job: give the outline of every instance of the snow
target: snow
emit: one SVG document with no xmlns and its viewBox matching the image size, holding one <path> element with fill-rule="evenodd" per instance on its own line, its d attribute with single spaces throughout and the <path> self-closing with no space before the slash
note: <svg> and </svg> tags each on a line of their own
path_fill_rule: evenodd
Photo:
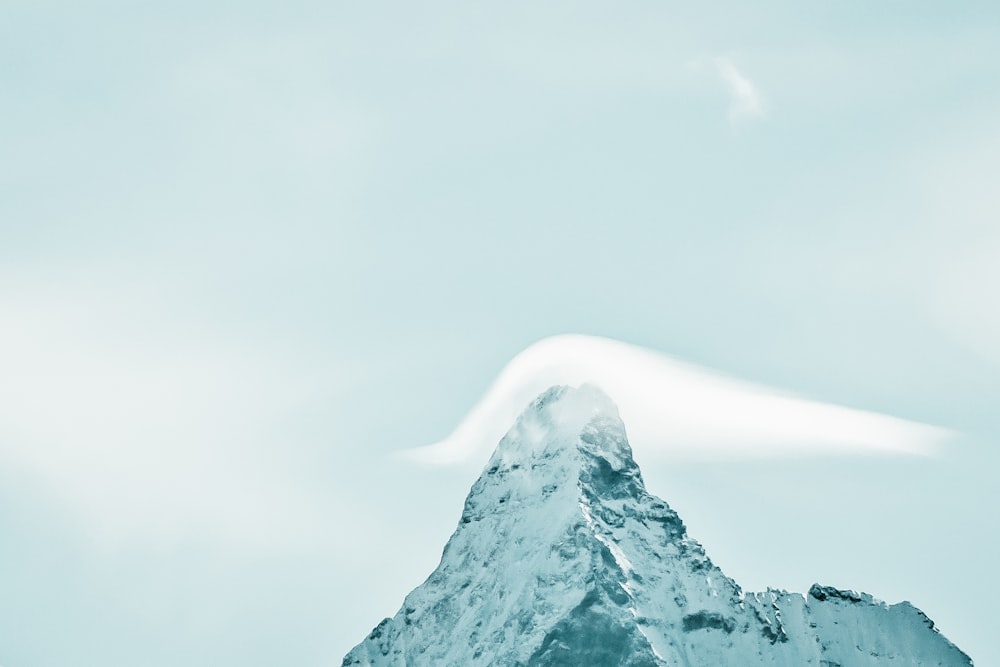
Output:
<svg viewBox="0 0 1000 667">
<path fill-rule="evenodd" d="M 446 546 L 438 567 L 425 582 L 406 597 L 398 614 L 382 623 L 344 659 L 344 664 L 376 667 L 576 664 L 638 666 L 684 665 L 688 667 L 779 665 L 972 665 L 969 659 L 935 630 L 925 615 L 907 603 L 889 606 L 867 595 L 814 586 L 806 596 L 780 591 L 746 593 L 714 565 L 667 504 L 646 492 L 615 405 L 601 391 L 587 385 L 578 389 L 555 387 L 538 396 L 503 438 L 467 497 L 460 524 Z"/>
</svg>

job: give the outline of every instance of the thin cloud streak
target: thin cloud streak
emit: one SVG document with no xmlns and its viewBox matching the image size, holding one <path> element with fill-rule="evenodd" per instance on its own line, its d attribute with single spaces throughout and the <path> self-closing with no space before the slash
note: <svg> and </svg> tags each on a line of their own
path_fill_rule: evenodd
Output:
<svg viewBox="0 0 1000 667">
<path fill-rule="evenodd" d="M 764 116 L 764 99 L 755 84 L 748 78 L 727 58 L 719 57 L 714 60 L 716 70 L 728 89 L 731 96 L 729 115 L 730 121 L 734 123 L 746 119 Z"/>
<path fill-rule="evenodd" d="M 929 456 L 951 433 L 947 430 L 886 415 L 810 400 L 778 389 L 739 380 L 643 348 L 608 339 L 581 335 L 564 335 L 544 339 L 519 354 L 505 367 L 489 390 L 448 438 L 427 446 L 401 452 L 403 457 L 417 462 L 436 465 L 458 464 L 485 458 L 527 404 L 548 387 L 557 384 L 593 384 L 604 390 L 616 402 L 638 456 L 674 460 L 752 459 L 817 455 L 881 453 Z"/>
</svg>

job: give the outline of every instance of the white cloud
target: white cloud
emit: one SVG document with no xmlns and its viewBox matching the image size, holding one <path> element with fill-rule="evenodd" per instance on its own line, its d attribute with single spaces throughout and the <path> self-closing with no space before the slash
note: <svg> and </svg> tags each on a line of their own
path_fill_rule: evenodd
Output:
<svg viewBox="0 0 1000 667">
<path fill-rule="evenodd" d="M 203 331 L 186 334 L 169 315 L 130 296 L 63 286 L 59 290 L 34 289 L 0 293 L 0 468 L 31 482 L 55 505 L 73 517 L 96 546 L 109 550 L 136 544 L 168 546 L 193 540 L 215 546 L 235 545 L 238 549 L 285 548 L 311 542 L 327 518 L 281 464 L 288 444 L 279 437 L 281 420 L 296 408 L 309 382 L 262 349 L 227 340 L 214 340 Z"/>
<path fill-rule="evenodd" d="M 924 218 L 914 225 L 911 244 L 921 243 L 913 261 L 912 281 L 932 323 L 955 342 L 985 360 L 1000 367 L 1000 310 L 996 293 L 1000 280 L 1000 229 L 997 225 L 997 213 L 1000 209 L 1000 195 L 995 182 L 1000 165 L 1000 127 L 992 117 L 985 121 L 967 123 L 961 131 L 922 150 L 910 161 L 915 177 L 913 192 L 919 193 L 920 215 Z"/>
<path fill-rule="evenodd" d="M 755 84 L 748 78 L 727 58 L 719 57 L 714 60 L 716 70 L 729 91 L 731 98 L 729 113 L 730 121 L 734 123 L 747 119 L 762 116 L 765 110 L 763 98 Z"/>
<path fill-rule="evenodd" d="M 930 320 L 954 341 L 990 363 L 1000 366 L 1000 312 L 995 287 L 1000 284 L 1000 235 L 978 239 L 964 248 L 943 252 L 936 260 L 938 266 L 932 277 L 932 285 L 923 297 Z"/>
<path fill-rule="evenodd" d="M 521 411 L 538 394 L 554 384 L 580 385 L 586 382 L 601 387 L 617 404 L 635 450 L 640 456 L 678 460 L 729 459 L 844 453 L 930 454 L 949 431 L 876 413 L 810 400 L 766 386 L 748 383 L 649 350 L 608 339 L 578 335 L 565 335 L 544 339 L 525 350 L 508 364 L 485 395 L 447 439 L 403 454 L 416 461 L 444 465 L 485 458 Z"/>
</svg>

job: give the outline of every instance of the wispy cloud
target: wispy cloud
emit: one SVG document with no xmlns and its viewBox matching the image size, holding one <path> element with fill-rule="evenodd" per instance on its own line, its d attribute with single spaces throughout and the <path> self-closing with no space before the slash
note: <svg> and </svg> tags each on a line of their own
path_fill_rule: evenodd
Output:
<svg viewBox="0 0 1000 667">
<path fill-rule="evenodd" d="M 777 389 L 732 378 L 647 349 L 604 338 L 566 334 L 546 339 L 528 348 L 507 365 L 487 393 L 452 434 L 440 442 L 403 453 L 407 458 L 434 464 L 454 464 L 478 457 L 495 445 L 529 401 L 553 384 L 593 384 L 602 388 L 617 403 L 635 450 L 642 456 L 687 460 L 737 459 L 822 454 L 879 452 L 905 454 L 929 454 L 949 431 L 880 414 L 807 399 Z"/>
<path fill-rule="evenodd" d="M 313 543 L 316 526 L 324 521 L 312 497 L 278 464 L 286 441 L 265 435 L 280 432 L 282 417 L 301 403 L 307 381 L 260 347 L 242 347 L 231 341 L 189 336 L 170 319 L 177 314 L 155 311 L 124 294 L 95 292 L 83 288 L 57 293 L 41 288 L 0 293 L 0 467 L 35 484 L 77 520 L 98 546 L 111 550 L 135 543 L 167 546 L 193 540 L 240 548 L 284 548 L 291 543 Z M 157 328 L 136 323 L 151 314 Z"/>
<path fill-rule="evenodd" d="M 765 109 L 764 100 L 757 86 L 728 59 L 723 57 L 717 57 L 713 62 L 720 77 L 727 87 L 731 97 L 729 112 L 730 121 L 735 123 L 743 120 L 763 116 Z"/>
<path fill-rule="evenodd" d="M 995 185 L 995 176 L 1000 167 L 1000 125 L 991 119 L 981 123 L 971 123 L 957 139 L 921 150 L 913 163 L 918 185 L 914 190 L 921 193 L 921 214 L 927 217 L 921 234 L 926 240 L 914 261 L 919 266 L 918 299 L 923 302 L 931 321 L 954 341 L 984 360 L 1000 367 L 1000 311 L 997 307 L 996 287 L 1000 282 L 1000 229 L 996 224 L 997 212 L 1000 208 L 1000 194 Z"/>
</svg>

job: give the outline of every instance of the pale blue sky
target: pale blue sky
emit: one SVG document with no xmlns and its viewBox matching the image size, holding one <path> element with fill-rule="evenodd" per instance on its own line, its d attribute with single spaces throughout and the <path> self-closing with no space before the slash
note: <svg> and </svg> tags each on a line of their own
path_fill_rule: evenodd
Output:
<svg viewBox="0 0 1000 667">
<path fill-rule="evenodd" d="M 0 664 L 6 667 L 333 664 L 434 567 L 478 470 L 416 468 L 388 455 L 446 437 L 515 354 L 546 335 L 574 332 L 607 336 L 818 399 L 944 426 L 964 434 L 941 459 L 851 458 L 667 465 L 642 463 L 650 488 L 675 506 L 723 569 L 747 586 L 804 589 L 815 581 L 916 602 L 982 665 L 997 663 L 989 582 L 1000 559 L 994 475 L 1000 462 L 1000 194 L 1000 12 L 993 3 L 771 4 L 566 3 L 88 2 L 4 0 L 0 6 Z"/>
</svg>

